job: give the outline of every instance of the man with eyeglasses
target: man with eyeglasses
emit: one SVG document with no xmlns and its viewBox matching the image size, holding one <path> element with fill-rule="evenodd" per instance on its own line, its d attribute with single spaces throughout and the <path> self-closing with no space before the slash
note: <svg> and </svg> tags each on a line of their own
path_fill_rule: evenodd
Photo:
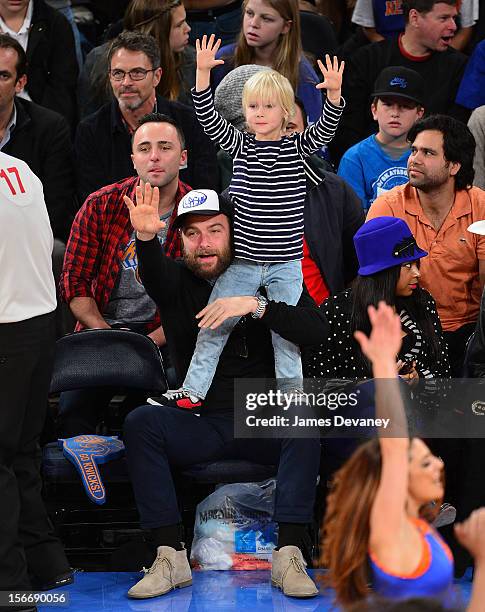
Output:
<svg viewBox="0 0 485 612">
<path fill-rule="evenodd" d="M 108 56 L 109 71 L 107 75 L 114 99 L 79 124 L 76 137 L 75 148 L 77 160 L 78 184 L 79 197 L 83 200 L 91 193 L 104 186 L 135 174 L 131 158 L 131 136 L 138 126 L 138 121 L 148 113 L 157 112 L 171 117 L 180 126 L 186 137 L 187 161 L 181 168 L 180 180 L 197 187 L 216 188 L 218 178 L 217 163 L 213 145 L 203 132 L 192 109 L 180 103 L 170 101 L 158 95 L 155 89 L 159 82 L 163 69 L 160 65 L 160 52 L 154 37 L 137 32 L 122 32 L 111 44 Z"/>
</svg>

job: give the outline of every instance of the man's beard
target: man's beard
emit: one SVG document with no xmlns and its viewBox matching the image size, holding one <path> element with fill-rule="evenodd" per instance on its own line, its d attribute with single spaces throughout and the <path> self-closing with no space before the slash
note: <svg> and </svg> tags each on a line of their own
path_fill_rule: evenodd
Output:
<svg viewBox="0 0 485 612">
<path fill-rule="evenodd" d="M 127 110 L 132 112 L 137 110 L 142 106 L 144 102 L 140 99 L 137 100 L 139 101 L 134 101 L 130 103 L 125 103 L 124 101 L 121 107 L 123 110 Z"/>
<path fill-rule="evenodd" d="M 411 186 L 415 187 L 425 193 L 430 192 L 442 186 L 448 182 L 449 176 L 447 172 L 444 170 L 441 172 L 436 172 L 430 175 L 425 175 L 421 174 L 414 178 L 409 177 L 409 182 Z M 445 169 L 449 166 L 449 162 L 445 165 Z"/>
<path fill-rule="evenodd" d="M 131 101 L 124 100 L 120 98 L 119 103 L 121 108 L 127 110 L 131 111 L 135 111 L 139 109 L 145 102 L 146 100 L 142 99 L 138 92 L 132 92 L 138 94 L 138 98 Z"/>
<path fill-rule="evenodd" d="M 175 178 L 178 179 L 178 172 L 171 174 L 165 173 L 162 179 L 156 180 L 149 177 L 148 173 L 142 173 L 144 174 L 137 173 L 143 183 L 149 183 L 153 187 L 157 187 L 160 189 L 171 183 Z"/>
<path fill-rule="evenodd" d="M 198 277 L 205 280 L 212 280 L 218 277 L 230 266 L 232 258 L 231 248 L 228 246 L 220 251 L 199 249 L 190 254 L 186 253 L 182 244 L 182 252 L 185 263 L 188 269 L 194 273 Z M 205 269 L 199 258 L 200 255 L 215 255 L 218 259 L 216 264 L 210 269 Z"/>
</svg>

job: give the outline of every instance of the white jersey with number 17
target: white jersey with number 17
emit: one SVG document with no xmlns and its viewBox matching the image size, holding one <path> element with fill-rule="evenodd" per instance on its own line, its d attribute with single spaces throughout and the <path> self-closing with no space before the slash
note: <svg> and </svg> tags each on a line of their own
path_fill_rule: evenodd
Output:
<svg viewBox="0 0 485 612">
<path fill-rule="evenodd" d="M 56 309 L 56 295 L 52 267 L 53 236 L 44 199 L 42 183 L 25 162 L 0 152 L 0 323 L 18 322 L 51 312 Z"/>
</svg>

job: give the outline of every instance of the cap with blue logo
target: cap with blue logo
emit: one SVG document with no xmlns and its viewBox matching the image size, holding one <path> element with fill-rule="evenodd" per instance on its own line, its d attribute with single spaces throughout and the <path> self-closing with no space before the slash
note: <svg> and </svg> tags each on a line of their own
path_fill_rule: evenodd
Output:
<svg viewBox="0 0 485 612">
<path fill-rule="evenodd" d="M 190 191 L 180 200 L 177 211 L 177 217 L 174 223 L 174 227 L 180 227 L 188 214 L 209 216 L 220 214 L 224 214 L 232 220 L 233 212 L 233 205 L 229 198 L 210 189 L 199 189 Z"/>
<path fill-rule="evenodd" d="M 396 97 L 410 100 L 420 105 L 423 105 L 425 88 L 425 82 L 421 75 L 415 71 L 411 69 L 399 66 L 393 66 L 383 69 L 377 78 L 374 85 L 374 91 L 371 98 L 390 97 Z"/>
</svg>

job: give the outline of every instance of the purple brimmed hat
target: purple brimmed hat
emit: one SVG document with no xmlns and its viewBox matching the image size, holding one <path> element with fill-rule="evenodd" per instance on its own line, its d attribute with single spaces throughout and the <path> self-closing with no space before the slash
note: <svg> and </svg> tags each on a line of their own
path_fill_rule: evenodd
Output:
<svg viewBox="0 0 485 612">
<path fill-rule="evenodd" d="M 426 251 L 419 248 L 406 222 L 400 218 L 383 216 L 368 221 L 360 228 L 354 236 L 354 243 L 360 267 L 357 273 L 362 276 L 368 276 L 392 267 L 417 260 L 428 255 Z"/>
</svg>

